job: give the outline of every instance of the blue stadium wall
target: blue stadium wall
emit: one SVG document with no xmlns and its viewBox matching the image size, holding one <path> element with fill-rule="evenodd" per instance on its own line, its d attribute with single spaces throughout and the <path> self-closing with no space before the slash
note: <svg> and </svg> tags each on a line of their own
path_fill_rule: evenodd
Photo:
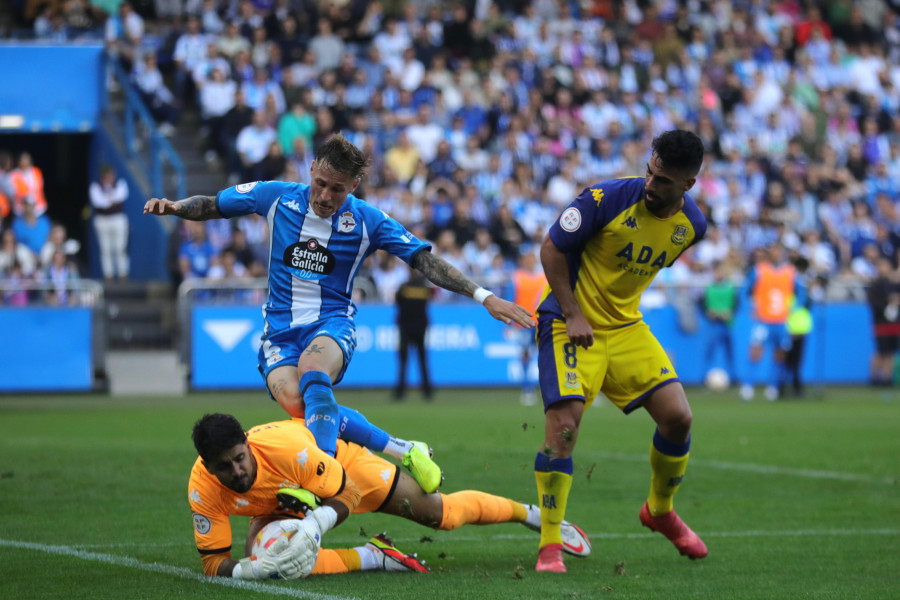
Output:
<svg viewBox="0 0 900 600">
<path fill-rule="evenodd" d="M 107 103 L 105 54 L 103 44 L 91 43 L 62 45 L 44 42 L 11 42 L 0 43 L 0 81 L 7 82 L 0 86 L 0 147 L 16 154 L 24 150 L 30 151 L 44 172 L 49 217 L 65 224 L 71 236 L 83 243 L 87 275 L 93 278 L 102 278 L 96 237 L 90 223 L 83 220 L 84 209 L 88 204 L 88 184 L 97 179 L 99 166 L 107 162 L 128 181 L 130 194 L 126 202 L 126 211 L 131 223 L 129 249 L 132 279 L 149 280 L 167 279 L 165 260 L 167 236 L 159 220 L 142 218 L 142 208 L 148 193 L 131 171 L 128 163 L 101 118 Z"/>
</svg>

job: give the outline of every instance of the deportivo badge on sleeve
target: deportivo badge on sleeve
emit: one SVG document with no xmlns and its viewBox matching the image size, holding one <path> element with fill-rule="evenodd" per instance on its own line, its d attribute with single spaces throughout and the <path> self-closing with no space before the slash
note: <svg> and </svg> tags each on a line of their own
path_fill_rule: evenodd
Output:
<svg viewBox="0 0 900 600">
<path fill-rule="evenodd" d="M 249 192 L 256 186 L 258 182 L 254 181 L 255 182 L 242 183 L 235 186 L 235 190 L 239 193 L 245 194 Z"/>
<path fill-rule="evenodd" d="M 573 232 L 578 230 L 581 226 L 582 218 L 580 211 L 576 207 L 571 207 L 564 210 L 559 219 L 559 222 L 562 229 L 568 232 Z"/>
</svg>

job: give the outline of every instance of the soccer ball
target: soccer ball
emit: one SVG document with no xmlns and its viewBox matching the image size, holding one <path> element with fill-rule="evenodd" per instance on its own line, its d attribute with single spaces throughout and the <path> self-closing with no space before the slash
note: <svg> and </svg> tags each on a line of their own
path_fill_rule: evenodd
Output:
<svg viewBox="0 0 900 600">
<path fill-rule="evenodd" d="M 283 526 L 296 519 L 280 519 L 271 522 L 264 526 L 256 535 L 251 550 L 251 557 L 260 558 L 266 556 L 275 556 L 279 554 L 288 547 L 289 541 L 297 531 L 297 527 L 290 527 L 286 528 Z"/>
<path fill-rule="evenodd" d="M 705 378 L 705 384 L 708 389 L 718 391 L 724 390 L 728 388 L 730 384 L 730 378 L 727 372 L 721 368 L 713 368 L 708 371 Z"/>
</svg>

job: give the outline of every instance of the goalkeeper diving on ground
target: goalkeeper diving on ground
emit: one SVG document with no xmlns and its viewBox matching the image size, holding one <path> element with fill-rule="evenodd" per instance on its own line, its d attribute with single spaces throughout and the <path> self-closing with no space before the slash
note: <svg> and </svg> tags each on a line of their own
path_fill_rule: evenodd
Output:
<svg viewBox="0 0 900 600">
<path fill-rule="evenodd" d="M 540 531 L 540 508 L 475 490 L 450 493 L 426 493 L 410 475 L 359 445 L 338 440 L 335 458 L 320 450 L 302 418 L 262 424 L 246 432 L 234 416 L 218 413 L 205 415 L 194 424 L 192 439 L 199 455 L 192 468 L 188 490 L 189 503 L 193 514 L 194 534 L 205 574 L 250 579 L 304 577 L 311 574 L 331 574 L 370 569 L 401 571 L 427 571 L 415 557 L 401 553 L 385 537 L 377 536 L 364 546 L 351 549 L 321 549 L 322 536 L 353 513 L 379 512 L 402 517 L 432 528 L 450 530 L 469 524 L 521 523 L 532 530 Z M 249 555 L 257 533 L 266 525 L 276 519 L 289 519 L 290 541 L 278 555 L 262 557 Z M 592 548 L 586 535 L 575 525 L 563 520 L 561 528 L 565 552 L 586 557 Z M 232 559 L 230 514 L 252 518 L 241 559 Z"/>
</svg>

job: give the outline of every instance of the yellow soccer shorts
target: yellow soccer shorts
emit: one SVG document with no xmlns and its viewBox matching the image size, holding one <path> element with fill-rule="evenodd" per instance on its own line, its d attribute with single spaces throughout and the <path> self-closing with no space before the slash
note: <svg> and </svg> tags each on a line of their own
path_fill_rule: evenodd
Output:
<svg viewBox="0 0 900 600">
<path fill-rule="evenodd" d="M 555 403 L 566 400 L 583 400 L 588 407 L 600 391 L 626 414 L 636 409 L 642 401 L 658 388 L 679 380 L 668 356 L 645 322 L 639 321 L 621 328 L 609 330 L 594 330 L 594 344 L 587 349 L 573 345 L 567 336 L 565 322 L 557 319 L 544 319 L 538 325 L 538 354 L 541 389 L 545 411 Z"/>
</svg>

